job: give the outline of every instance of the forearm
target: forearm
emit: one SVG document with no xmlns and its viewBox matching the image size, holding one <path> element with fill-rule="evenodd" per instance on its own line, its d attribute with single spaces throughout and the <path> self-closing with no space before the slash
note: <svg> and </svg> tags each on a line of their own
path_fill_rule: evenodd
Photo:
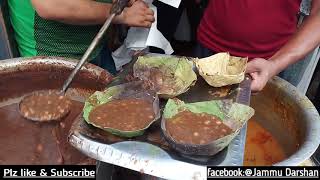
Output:
<svg viewBox="0 0 320 180">
<path fill-rule="evenodd" d="M 274 73 L 271 75 L 276 75 L 286 68 L 290 65 L 302 59 L 309 53 L 317 47 L 320 43 L 320 12 L 318 11 L 312 13 L 304 22 L 295 35 L 276 53 L 270 58 L 274 63 Z"/>
<path fill-rule="evenodd" d="M 52 20 L 74 25 L 87 25 L 102 24 L 106 20 L 109 15 L 110 10 L 112 5 L 111 4 L 96 2 L 92 0 L 32 0 L 32 4 L 39 15 L 43 18 L 48 20 Z"/>
</svg>

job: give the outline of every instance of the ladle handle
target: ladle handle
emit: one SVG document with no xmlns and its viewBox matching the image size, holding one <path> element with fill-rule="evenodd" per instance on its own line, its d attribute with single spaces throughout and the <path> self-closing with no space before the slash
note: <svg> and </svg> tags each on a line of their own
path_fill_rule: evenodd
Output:
<svg viewBox="0 0 320 180">
<path fill-rule="evenodd" d="M 102 38 L 106 31 L 110 25 L 112 21 L 115 16 L 115 14 L 111 14 L 111 15 L 106 21 L 100 30 L 97 35 L 92 42 L 81 59 L 78 63 L 75 68 L 71 73 L 67 80 L 65 82 L 61 91 L 62 94 L 66 94 L 65 93 L 72 81 L 75 76 L 82 67 L 87 60 Z"/>
<path fill-rule="evenodd" d="M 61 91 L 61 94 L 65 94 L 65 93 L 72 81 L 75 76 L 82 67 L 98 44 L 104 35 L 106 31 L 110 25 L 112 21 L 115 16 L 120 14 L 127 5 L 128 4 L 128 0 L 117 0 L 113 5 L 111 9 L 111 14 L 109 18 L 106 21 L 88 48 L 83 56 L 76 66 L 74 70 L 73 70 L 68 78 L 65 82 Z"/>
</svg>

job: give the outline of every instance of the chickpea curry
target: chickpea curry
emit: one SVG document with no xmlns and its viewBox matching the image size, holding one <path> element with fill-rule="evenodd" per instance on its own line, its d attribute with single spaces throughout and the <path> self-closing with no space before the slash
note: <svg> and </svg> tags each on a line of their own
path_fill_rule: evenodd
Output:
<svg viewBox="0 0 320 180">
<path fill-rule="evenodd" d="M 223 137 L 232 133 L 232 129 L 225 125 L 218 117 L 204 113 L 193 113 L 190 111 L 182 111 L 166 121 L 166 126 L 169 133 L 172 138 L 181 143 L 194 144 L 207 144 L 213 141 Z"/>
<path fill-rule="evenodd" d="M 20 110 L 24 117 L 40 120 L 38 121 L 48 121 L 53 119 L 56 120 L 61 118 L 65 116 L 69 111 L 72 104 L 71 100 L 64 96 L 59 95 L 54 93 L 44 94 L 41 93 L 37 94 L 31 95 L 23 99 L 23 100 L 20 105 Z"/>
<path fill-rule="evenodd" d="M 107 103 L 100 105 L 93 109 L 89 116 L 90 121 L 94 124 L 99 126 L 103 128 L 108 128 L 115 129 L 123 131 L 134 131 L 142 129 L 146 127 L 154 120 L 155 116 L 152 103 L 142 99 L 138 99 L 130 98 L 132 99 L 113 100 Z"/>
</svg>

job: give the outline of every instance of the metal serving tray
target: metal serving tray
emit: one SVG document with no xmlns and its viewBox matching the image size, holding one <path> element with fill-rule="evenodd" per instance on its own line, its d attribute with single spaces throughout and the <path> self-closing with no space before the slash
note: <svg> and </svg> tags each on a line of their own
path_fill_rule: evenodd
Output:
<svg viewBox="0 0 320 180">
<path fill-rule="evenodd" d="M 160 120 L 152 125 L 143 136 L 131 139 L 125 139 L 110 134 L 102 130 L 93 127 L 84 122 L 82 115 L 76 119 L 70 132 L 69 141 L 73 146 L 88 156 L 97 160 L 112 164 L 154 176 L 167 179 L 207 179 L 206 166 L 237 166 L 243 164 L 244 149 L 246 132 L 246 125 L 230 144 L 229 146 L 219 153 L 211 157 L 194 157 L 182 155 L 170 149 L 161 134 Z M 232 99 L 236 102 L 249 105 L 250 101 L 250 79 L 246 78 L 242 83 L 222 88 L 214 88 L 210 86 L 199 76 L 196 85 L 190 88 L 188 92 L 177 97 L 186 102 L 194 102 L 218 99 Z M 165 106 L 165 101 L 161 100 L 161 108 Z M 129 71 L 124 74 L 131 74 Z M 151 56 L 159 56 L 153 54 Z"/>
</svg>

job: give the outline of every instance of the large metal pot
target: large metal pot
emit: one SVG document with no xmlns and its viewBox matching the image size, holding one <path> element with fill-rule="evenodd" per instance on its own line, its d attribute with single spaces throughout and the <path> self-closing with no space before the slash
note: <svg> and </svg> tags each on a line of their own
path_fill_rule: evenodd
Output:
<svg viewBox="0 0 320 180">
<path fill-rule="evenodd" d="M 75 60 L 58 57 L 33 57 L 31 58 L 17 58 L 0 61 L 0 77 L 2 80 L 0 86 L 0 100 L 7 98 L 16 97 L 36 90 L 56 88 L 62 88 L 63 83 L 76 65 L 78 60 Z M 82 67 L 81 71 L 77 75 L 71 85 L 67 93 L 84 98 L 88 96 L 96 90 L 103 88 L 111 81 L 112 77 L 107 71 L 94 65 L 88 63 Z M 12 81 L 3 82 L 3 77 L 9 77 Z M 25 82 L 19 84 L 18 81 L 24 78 Z M 7 91 L 14 86 L 17 88 L 13 91 Z M 20 77 L 21 73 L 25 75 L 24 77 Z M 36 78 L 40 76 L 43 78 Z"/>
<path fill-rule="evenodd" d="M 106 71 L 96 66 L 87 63 L 81 70 L 72 83 L 66 94 L 74 101 L 73 108 L 69 114 L 64 118 L 60 124 L 49 123 L 39 124 L 23 119 L 17 111 L 17 104 L 20 100 L 22 96 L 33 91 L 44 89 L 57 89 L 61 88 L 63 83 L 75 66 L 77 61 L 63 58 L 35 57 L 33 58 L 21 58 L 5 60 L 0 61 L 0 141 L 1 147 L 0 160 L 0 164 L 82 164 L 95 163 L 95 161 L 83 155 L 70 145 L 67 140 L 70 128 L 74 120 L 81 112 L 82 102 L 92 93 L 97 90 L 102 90 L 111 80 L 112 76 Z"/>
<path fill-rule="evenodd" d="M 262 92 L 252 97 L 251 104 L 256 111 L 254 119 L 265 128 L 272 133 L 282 146 L 288 158 L 275 164 L 275 166 L 280 166 L 282 165 L 291 166 L 299 165 L 311 157 L 316 150 L 320 142 L 320 118 L 316 109 L 307 97 L 298 92 L 296 88 L 287 82 L 277 77 L 275 77 L 270 81 Z"/>
</svg>

